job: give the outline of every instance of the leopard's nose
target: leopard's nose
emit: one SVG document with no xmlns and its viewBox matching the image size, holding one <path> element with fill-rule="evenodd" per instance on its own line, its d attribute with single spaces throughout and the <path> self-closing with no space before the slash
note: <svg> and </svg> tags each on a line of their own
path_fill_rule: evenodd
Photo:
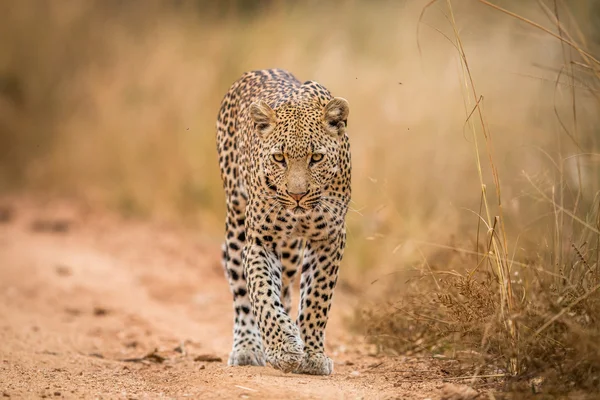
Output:
<svg viewBox="0 0 600 400">
<path fill-rule="evenodd" d="M 288 195 L 298 202 L 307 194 L 307 192 L 297 193 L 293 193 L 288 191 Z"/>
</svg>

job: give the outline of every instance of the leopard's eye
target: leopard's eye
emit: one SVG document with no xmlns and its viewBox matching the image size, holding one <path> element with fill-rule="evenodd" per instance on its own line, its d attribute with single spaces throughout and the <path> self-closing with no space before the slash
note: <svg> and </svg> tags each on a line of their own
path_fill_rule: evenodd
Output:
<svg viewBox="0 0 600 400">
<path fill-rule="evenodd" d="M 324 155 L 319 153 L 313 153 L 311 157 L 311 162 L 317 162 L 321 161 L 324 157 Z"/>
<path fill-rule="evenodd" d="M 285 161 L 285 158 L 283 154 L 279 153 L 275 153 L 274 155 L 273 153 L 273 158 L 276 162 L 281 163 Z"/>
</svg>

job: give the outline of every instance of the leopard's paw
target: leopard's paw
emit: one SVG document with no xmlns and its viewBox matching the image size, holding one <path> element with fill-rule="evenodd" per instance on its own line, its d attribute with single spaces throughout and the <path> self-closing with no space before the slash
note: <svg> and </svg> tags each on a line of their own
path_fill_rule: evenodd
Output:
<svg viewBox="0 0 600 400">
<path fill-rule="evenodd" d="M 246 365 L 259 366 L 266 366 L 266 359 L 264 354 L 262 350 L 258 350 L 247 348 L 241 347 L 239 348 L 234 348 L 230 354 L 228 362 L 228 366 L 242 366 Z"/>
<path fill-rule="evenodd" d="M 298 368 L 293 371 L 294 373 L 316 375 L 329 375 L 333 373 L 333 361 L 323 353 L 309 353 L 311 354 L 306 354 Z"/>
<path fill-rule="evenodd" d="M 276 345 L 271 351 L 267 351 L 268 355 L 267 358 L 269 363 L 275 368 L 287 373 L 296 370 L 300 365 L 304 357 L 304 344 L 298 336 L 289 335 L 285 337 L 284 341 Z"/>
</svg>

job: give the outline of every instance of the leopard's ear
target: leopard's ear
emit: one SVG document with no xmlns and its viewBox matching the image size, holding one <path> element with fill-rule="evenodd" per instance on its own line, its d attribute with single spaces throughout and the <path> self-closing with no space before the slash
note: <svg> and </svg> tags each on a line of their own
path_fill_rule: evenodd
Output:
<svg viewBox="0 0 600 400">
<path fill-rule="evenodd" d="M 250 116 L 259 135 L 262 136 L 268 135 L 274 129 L 276 121 L 276 117 L 275 113 L 271 107 L 265 102 L 261 100 L 262 101 L 256 102 L 251 104 L 249 110 Z"/>
<path fill-rule="evenodd" d="M 349 113 L 349 104 L 344 98 L 336 97 L 329 101 L 329 103 L 325 106 L 323 115 L 325 127 L 327 131 L 336 136 L 342 136 L 346 133 L 347 120 Z"/>
</svg>

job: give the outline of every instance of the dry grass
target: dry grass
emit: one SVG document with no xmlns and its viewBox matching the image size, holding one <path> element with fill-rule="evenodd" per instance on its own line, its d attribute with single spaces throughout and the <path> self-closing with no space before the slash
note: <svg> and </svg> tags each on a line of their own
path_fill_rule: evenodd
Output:
<svg viewBox="0 0 600 400">
<path fill-rule="evenodd" d="M 87 1 L 24 0 L 0 3 L 0 191 L 30 191 L 41 197 L 63 195 L 119 210 L 125 215 L 179 221 L 220 237 L 224 210 L 214 142 L 214 123 L 221 96 L 244 70 L 272 67 L 288 68 L 302 79 L 316 79 L 351 102 L 350 131 L 353 155 L 353 210 L 348 217 L 349 245 L 342 274 L 344 281 L 363 290 L 374 306 L 364 310 L 369 333 L 384 351 L 429 351 L 462 358 L 471 353 L 472 372 L 531 377 L 556 375 L 556 390 L 597 388 L 598 350 L 597 346 L 598 282 L 600 161 L 598 125 L 600 112 L 599 41 L 597 6 L 592 0 L 572 3 L 550 0 L 534 2 L 498 1 L 495 8 L 486 1 L 348 1 L 289 3 L 265 2 L 261 8 L 248 2 Z M 478 369 L 483 360 L 491 372 Z M 365 279 L 379 281 L 365 288 Z"/>
<path fill-rule="evenodd" d="M 523 171 L 538 203 L 551 205 L 551 211 L 538 217 L 547 221 L 547 231 L 522 231 L 512 240 L 507 224 L 503 191 L 492 137 L 482 104 L 483 97 L 478 94 L 467 54 L 455 18 L 452 1 L 448 0 L 445 5 L 453 35 L 445 38 L 452 41 L 460 58 L 465 91 L 466 123 L 471 134 L 482 191 L 480 209 L 474 212 L 479 218 L 472 251 L 446 246 L 456 254 L 443 257 L 444 266 L 434 266 L 424 257 L 423 265 L 417 267 L 418 279 L 409 280 L 399 300 L 364 308 L 358 319 L 371 339 L 384 350 L 437 353 L 462 360 L 459 370 L 464 374 L 464 367 L 473 377 L 484 376 L 505 377 L 504 383 L 521 397 L 541 391 L 551 395 L 590 396 L 600 390 L 600 322 L 597 317 L 600 313 L 600 191 L 584 183 L 580 157 L 586 155 L 597 157 L 598 133 L 593 130 L 582 136 L 578 110 L 581 99 L 573 82 L 585 82 L 588 91 L 595 91 L 600 85 L 600 63 L 581 43 L 575 42 L 568 29 L 579 29 L 578 25 L 565 26 L 560 20 L 571 10 L 554 2 L 554 10 L 540 0 L 539 5 L 554 24 L 555 33 L 536 22 L 484 0 L 479 1 L 563 42 L 563 63 L 556 79 L 557 90 L 563 73 L 570 78 L 572 110 L 568 127 L 556 108 L 554 113 L 558 124 L 577 154 L 564 157 L 569 152 L 558 136 L 553 155 L 543 150 L 555 168 L 552 180 L 544 185 Z M 575 157 L 575 182 L 568 182 L 565 161 Z M 523 240 L 531 240 L 535 249 L 520 253 L 518 247 Z M 494 192 L 488 191 L 484 176 L 486 169 L 492 177 Z M 598 182 L 600 169 L 594 168 L 591 179 Z M 573 66 L 583 66 L 586 71 L 583 77 Z M 586 191 L 590 197 L 583 205 L 580 200 Z"/>
</svg>

